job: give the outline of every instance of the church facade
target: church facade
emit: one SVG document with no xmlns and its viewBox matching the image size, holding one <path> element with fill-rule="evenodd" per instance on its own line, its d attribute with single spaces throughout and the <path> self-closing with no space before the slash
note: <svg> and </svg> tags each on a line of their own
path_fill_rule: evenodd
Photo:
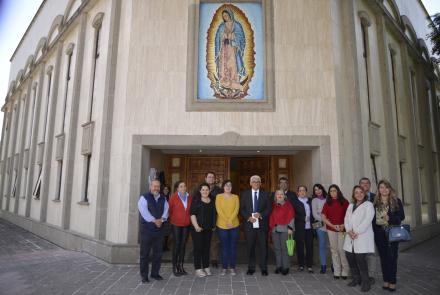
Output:
<svg viewBox="0 0 440 295">
<path fill-rule="evenodd" d="M 165 0 L 44 0 L 11 59 L 10 87 L 2 109 L 4 113 L 0 155 L 0 216 L 65 248 L 85 251 L 110 262 L 125 263 L 138 261 L 138 196 L 147 189 L 147 181 L 152 171 L 160 172 L 168 186 L 181 178 L 192 188 L 202 181 L 207 171 L 215 171 L 218 183 L 231 178 L 236 193 L 248 187 L 250 175 L 260 174 L 265 190 L 274 191 L 281 176 L 289 177 L 291 189 L 302 183 L 311 188 L 314 183 L 339 184 L 346 198 L 350 200 L 352 187 L 364 176 L 371 178 L 373 190 L 381 177 L 390 180 L 405 205 L 406 223 L 412 224 L 414 244 L 440 233 L 439 113 L 440 73 L 430 60 L 430 44 L 427 40 L 429 17 L 420 0 L 276 0 Z"/>
</svg>

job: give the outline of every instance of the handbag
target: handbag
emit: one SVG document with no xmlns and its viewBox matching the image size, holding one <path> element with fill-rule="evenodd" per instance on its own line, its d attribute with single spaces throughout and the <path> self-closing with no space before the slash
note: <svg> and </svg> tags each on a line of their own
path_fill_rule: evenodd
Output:
<svg viewBox="0 0 440 295">
<path fill-rule="evenodd" d="M 411 241 L 410 227 L 411 226 L 407 224 L 403 224 L 401 225 L 393 225 L 385 227 L 386 236 L 387 236 L 389 242 L 402 242 Z"/>
<path fill-rule="evenodd" d="M 286 242 L 288 253 L 289 256 L 293 256 L 294 255 L 295 241 L 292 234 L 288 234 L 288 240 L 287 238 Z"/>
<path fill-rule="evenodd" d="M 312 228 L 315 229 L 319 229 L 319 228 L 323 227 L 323 222 L 321 221 L 317 221 L 312 223 Z"/>
</svg>

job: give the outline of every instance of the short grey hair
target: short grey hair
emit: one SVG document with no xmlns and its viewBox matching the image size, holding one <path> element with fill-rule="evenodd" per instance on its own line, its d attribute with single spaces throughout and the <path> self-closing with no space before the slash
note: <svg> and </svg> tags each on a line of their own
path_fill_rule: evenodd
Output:
<svg viewBox="0 0 440 295">
<path fill-rule="evenodd" d="M 287 197 L 285 193 L 281 190 L 276 190 L 274 194 L 274 201 L 276 201 L 276 198 L 278 194 L 284 195 L 283 196 L 285 201 L 287 198 Z"/>
<path fill-rule="evenodd" d="M 250 182 L 261 182 L 261 179 L 259 175 L 253 175 L 252 177 L 251 175 Z"/>
</svg>

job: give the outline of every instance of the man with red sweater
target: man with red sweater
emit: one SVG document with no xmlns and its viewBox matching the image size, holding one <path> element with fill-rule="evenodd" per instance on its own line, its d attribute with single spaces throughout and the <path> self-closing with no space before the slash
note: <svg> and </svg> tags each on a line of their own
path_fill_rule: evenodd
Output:
<svg viewBox="0 0 440 295">
<path fill-rule="evenodd" d="M 177 188 L 177 192 L 172 195 L 169 200 L 169 219 L 172 226 L 172 231 L 174 239 L 172 256 L 173 274 L 176 276 L 186 275 L 187 273 L 184 269 L 183 265 L 185 256 L 185 250 L 189 232 L 190 220 L 190 208 L 192 201 L 192 197 L 188 194 L 186 184 L 182 181 L 178 181 L 175 186 Z"/>
</svg>

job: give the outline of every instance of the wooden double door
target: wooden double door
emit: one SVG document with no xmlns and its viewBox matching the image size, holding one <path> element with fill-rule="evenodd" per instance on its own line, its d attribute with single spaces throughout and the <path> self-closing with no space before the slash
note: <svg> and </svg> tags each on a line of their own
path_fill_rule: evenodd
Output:
<svg viewBox="0 0 440 295">
<path fill-rule="evenodd" d="M 268 191 L 273 191 L 276 189 L 279 177 L 285 176 L 290 178 L 291 174 L 290 168 L 292 159 L 291 156 L 220 156 L 167 155 L 165 175 L 167 185 L 173 186 L 176 181 L 181 180 L 186 181 L 189 192 L 194 191 L 200 183 L 204 181 L 206 172 L 211 171 L 216 174 L 216 185 L 221 186 L 224 180 L 229 179 L 233 182 L 233 193 L 238 195 L 243 191 L 250 188 L 250 184 L 249 180 L 252 175 L 259 175 L 262 180 L 262 189 Z"/>
</svg>

